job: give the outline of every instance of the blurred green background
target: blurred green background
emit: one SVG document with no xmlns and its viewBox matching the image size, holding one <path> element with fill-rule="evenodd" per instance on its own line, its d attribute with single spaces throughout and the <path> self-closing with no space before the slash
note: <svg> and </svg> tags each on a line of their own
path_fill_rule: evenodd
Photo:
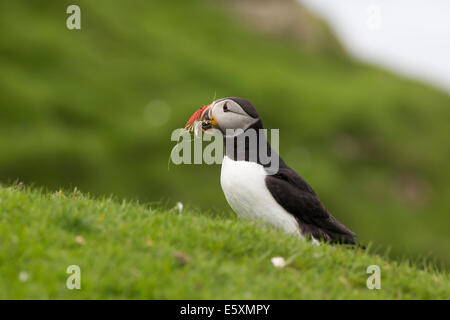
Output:
<svg viewBox="0 0 450 320">
<path fill-rule="evenodd" d="M 358 233 L 362 242 L 372 241 L 380 250 L 391 246 L 393 255 L 414 259 L 433 258 L 439 265 L 450 266 L 450 96 L 428 86 L 352 60 L 324 23 L 298 6 L 301 32 L 261 32 L 245 15 L 245 9 L 236 14 L 236 2 L 191 0 L 151 1 L 46 1 L 7 0 L 0 3 L 0 181 L 5 183 L 16 180 L 53 189 L 74 187 L 96 195 L 114 194 L 120 197 L 148 202 L 164 200 L 173 206 L 176 201 L 204 209 L 206 214 L 225 212 L 231 214 L 221 190 L 219 180 L 220 166 L 190 165 L 166 167 L 173 144 L 170 140 L 171 131 L 182 126 L 196 109 L 212 101 L 214 97 L 241 96 L 253 101 L 267 128 L 280 128 L 280 152 L 285 161 L 311 184 L 329 210 L 342 222 Z M 77 3 L 81 8 L 82 30 L 66 29 L 66 7 Z"/>
</svg>

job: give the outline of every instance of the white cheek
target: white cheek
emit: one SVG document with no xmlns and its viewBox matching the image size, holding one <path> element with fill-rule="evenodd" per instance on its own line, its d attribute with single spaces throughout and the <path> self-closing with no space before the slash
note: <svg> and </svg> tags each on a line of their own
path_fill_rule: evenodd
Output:
<svg viewBox="0 0 450 320">
<path fill-rule="evenodd" d="M 216 118 L 222 131 L 224 132 L 227 130 L 236 130 L 236 133 L 227 133 L 227 136 L 235 136 L 240 134 L 244 131 L 255 122 L 253 119 L 243 115 L 237 113 L 229 112 L 222 112 L 222 113 L 218 115 L 218 118 Z"/>
</svg>

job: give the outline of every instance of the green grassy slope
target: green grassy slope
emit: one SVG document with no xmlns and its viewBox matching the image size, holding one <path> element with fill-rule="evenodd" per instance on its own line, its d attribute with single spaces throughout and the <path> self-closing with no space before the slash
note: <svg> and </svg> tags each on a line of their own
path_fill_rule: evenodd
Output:
<svg viewBox="0 0 450 320">
<path fill-rule="evenodd" d="M 82 31 L 70 31 L 65 28 L 66 7 L 74 1 L 33 1 L 18 0 L 0 2 L 0 181 L 20 179 L 25 182 L 54 188 L 72 186 L 99 195 L 113 193 L 123 197 L 154 201 L 164 198 L 218 211 L 229 210 L 219 187 L 219 166 L 173 166 L 167 171 L 167 162 L 172 144 L 169 139 L 172 129 L 182 126 L 196 108 L 210 102 L 214 96 L 244 96 L 254 103 L 268 128 L 280 128 L 281 154 L 286 162 L 311 183 L 329 210 L 340 220 L 358 233 L 363 242 L 373 241 L 377 245 L 392 246 L 392 253 L 414 257 L 426 255 L 437 256 L 439 262 L 450 262 L 450 214 L 450 168 L 447 163 L 450 156 L 450 96 L 424 85 L 400 78 L 384 71 L 356 63 L 338 52 L 312 53 L 295 44 L 254 34 L 206 1 L 135 1 L 132 5 L 125 1 L 76 1 L 82 9 Z"/>
<path fill-rule="evenodd" d="M 162 210 L 151 206 L 112 201 L 111 199 L 93 200 L 79 193 L 42 193 L 15 187 L 0 187 L 0 299 L 35 298 L 43 299 L 52 298 L 85 299 L 104 298 L 194 299 L 199 298 L 222 299 L 344 299 L 348 298 L 381 299 L 437 299 L 450 297 L 450 274 L 419 270 L 406 263 L 389 262 L 379 256 L 359 251 L 325 245 L 317 247 L 269 228 L 227 217 L 212 218 L 199 212 Z M 369 290 L 366 286 L 366 268 L 374 263 L 381 268 L 381 290 Z M 65 285 L 68 275 L 65 269 L 70 265 L 78 265 L 81 270 L 81 290 L 68 290 Z M 269 260 L 275 256 L 284 257 L 289 264 L 283 269 L 276 269 Z"/>
</svg>

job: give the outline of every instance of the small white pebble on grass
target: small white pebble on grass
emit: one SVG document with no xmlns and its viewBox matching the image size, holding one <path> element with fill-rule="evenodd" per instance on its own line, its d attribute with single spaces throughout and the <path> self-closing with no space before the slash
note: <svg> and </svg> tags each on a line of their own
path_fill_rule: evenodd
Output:
<svg viewBox="0 0 450 320">
<path fill-rule="evenodd" d="M 286 262 L 284 258 L 282 257 L 274 257 L 270 259 L 272 260 L 271 261 L 274 266 L 274 267 L 279 268 L 284 268 L 286 266 Z"/>
<path fill-rule="evenodd" d="M 29 278 L 29 274 L 25 271 L 20 271 L 19 275 L 18 276 L 19 281 L 24 282 L 26 282 Z"/>
<path fill-rule="evenodd" d="M 76 236 L 75 240 L 78 244 L 83 245 L 85 244 L 85 240 L 82 236 L 78 235 L 80 236 Z"/>
<path fill-rule="evenodd" d="M 176 207 L 178 211 L 178 213 L 181 213 L 183 209 L 183 204 L 181 202 L 177 202 L 176 205 Z"/>
</svg>

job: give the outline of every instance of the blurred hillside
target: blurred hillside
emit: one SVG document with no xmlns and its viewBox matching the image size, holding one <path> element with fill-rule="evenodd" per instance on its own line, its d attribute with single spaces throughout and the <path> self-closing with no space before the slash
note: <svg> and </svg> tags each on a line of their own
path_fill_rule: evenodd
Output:
<svg viewBox="0 0 450 320">
<path fill-rule="evenodd" d="M 65 27 L 66 9 L 73 1 L 2 1 L 0 5 L 0 181 L 17 180 L 51 188 L 77 188 L 98 195 L 111 194 L 148 201 L 179 201 L 216 212 L 230 212 L 220 188 L 219 179 L 220 166 L 166 166 L 173 144 L 170 139 L 171 130 L 182 126 L 195 109 L 212 101 L 214 97 L 241 96 L 253 102 L 268 128 L 280 128 L 280 152 L 285 161 L 311 183 L 329 210 L 345 224 L 358 233 L 362 242 L 372 241 L 377 245 L 392 246 L 392 253 L 409 257 L 436 256 L 439 262 L 450 262 L 450 169 L 448 165 L 450 157 L 450 97 L 432 88 L 353 61 L 346 56 L 331 34 L 317 42 L 331 45 L 301 45 L 302 37 L 292 41 L 275 33 L 263 34 L 239 15 L 233 15 L 215 1 L 141 1 L 77 1 L 82 13 L 82 29 L 70 31 Z"/>
<path fill-rule="evenodd" d="M 311 52 L 325 52 L 329 51 L 334 53 L 345 51 L 332 31 L 326 23 L 311 13 L 304 7 L 299 4 L 297 0 L 215 0 L 226 9 L 231 9 L 234 19 L 238 22 L 259 32 L 260 34 L 280 37 L 286 40 L 294 42 L 301 46 L 303 50 L 307 50 Z"/>
</svg>

